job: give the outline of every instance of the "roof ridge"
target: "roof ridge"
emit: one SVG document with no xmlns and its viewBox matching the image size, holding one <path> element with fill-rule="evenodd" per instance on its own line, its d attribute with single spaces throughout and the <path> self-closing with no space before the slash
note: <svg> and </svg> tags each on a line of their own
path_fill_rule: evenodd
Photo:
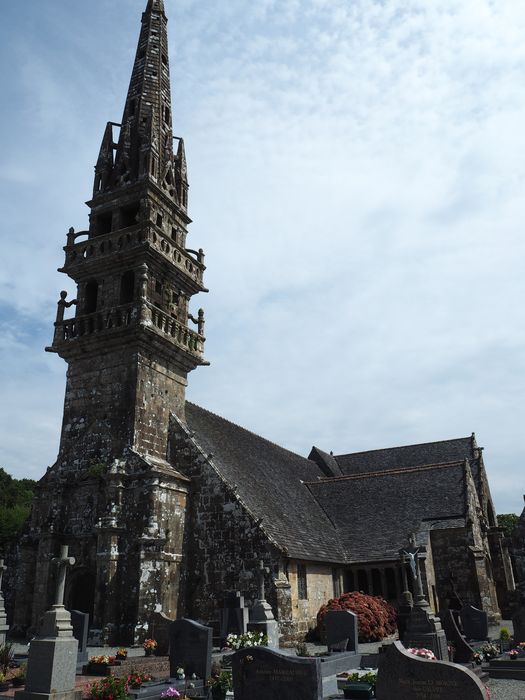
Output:
<svg viewBox="0 0 525 700">
<path fill-rule="evenodd" d="M 219 419 L 261 440 L 268 444 L 273 446 L 298 458 L 313 465 L 317 466 L 316 462 L 290 450 L 268 439 L 218 414 L 190 401 L 186 401 L 186 403 Z"/>
<path fill-rule="evenodd" d="M 419 472 L 450 467 L 465 464 L 465 459 L 448 462 L 438 463 L 428 465 L 424 464 L 411 467 L 389 469 L 372 472 L 367 472 L 356 474 L 347 475 L 335 477 L 325 477 L 313 482 L 304 482 L 307 486 L 332 482 L 336 482 L 344 480 L 355 480 L 364 478 L 368 478 L 387 475 L 392 475 L 404 473 Z"/>
<path fill-rule="evenodd" d="M 442 444 L 448 442 L 458 442 L 464 440 L 469 440 L 470 442 L 472 436 L 467 436 L 465 437 L 455 438 L 433 441 L 395 446 L 386 448 L 380 448 L 336 455 L 334 455 L 335 459 L 359 455 L 370 454 L 375 452 L 379 452 L 414 447 L 420 447 L 428 445 Z"/>
</svg>

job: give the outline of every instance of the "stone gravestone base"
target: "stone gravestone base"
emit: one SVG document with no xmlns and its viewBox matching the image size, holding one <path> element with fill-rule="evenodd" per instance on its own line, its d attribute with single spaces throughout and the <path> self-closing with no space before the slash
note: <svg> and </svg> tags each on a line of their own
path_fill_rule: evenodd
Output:
<svg viewBox="0 0 525 700">
<path fill-rule="evenodd" d="M 255 647 L 238 650 L 235 654 L 232 662 L 234 694 L 235 700 L 322 700 L 323 694 L 322 689 L 321 664 L 319 659 L 293 657 L 264 647 Z"/>
<path fill-rule="evenodd" d="M 439 620 L 424 609 L 415 605 L 407 621 L 407 627 L 403 642 L 405 647 L 427 648 L 433 651 L 437 659 L 448 661 L 448 649 L 447 638 Z"/>
<path fill-rule="evenodd" d="M 266 600 L 258 600 L 252 609 L 249 623 L 248 624 L 248 631 L 259 632 L 267 635 L 268 639 L 268 647 L 276 649 L 279 647 L 279 626 L 273 615 L 272 608 Z"/>
<path fill-rule="evenodd" d="M 395 642 L 386 648 L 380 659 L 376 689 L 376 696 L 381 699 L 400 700 L 489 700 L 483 684 L 472 672 L 459 665 L 442 661 L 432 661 L 419 658 L 407 652 L 400 642 Z"/>
<path fill-rule="evenodd" d="M 490 660 L 488 670 L 490 678 L 496 678 L 511 679 L 525 681 L 525 658 L 518 658 L 512 661 L 508 656 L 503 656 L 498 658 Z"/>
</svg>

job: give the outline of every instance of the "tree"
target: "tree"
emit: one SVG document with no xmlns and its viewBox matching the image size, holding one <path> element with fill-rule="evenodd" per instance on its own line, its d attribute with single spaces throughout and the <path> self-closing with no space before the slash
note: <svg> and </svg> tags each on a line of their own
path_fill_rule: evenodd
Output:
<svg viewBox="0 0 525 700">
<path fill-rule="evenodd" d="M 511 534 L 519 519 L 519 516 L 513 513 L 508 514 L 501 514 L 497 516 L 498 526 L 503 529 L 505 536 L 509 537 Z"/>
<path fill-rule="evenodd" d="M 10 476 L 4 469 L 0 468 L 0 552 L 5 551 L 9 545 L 14 542 L 18 533 L 29 515 L 36 482 L 29 479 L 16 479 Z"/>
</svg>

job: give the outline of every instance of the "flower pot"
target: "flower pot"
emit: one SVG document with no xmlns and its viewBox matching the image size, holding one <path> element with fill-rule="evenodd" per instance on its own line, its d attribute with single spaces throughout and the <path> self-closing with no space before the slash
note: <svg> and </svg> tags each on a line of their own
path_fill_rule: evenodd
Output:
<svg viewBox="0 0 525 700">
<path fill-rule="evenodd" d="M 145 656 L 149 657 L 154 655 L 154 650 L 152 649 L 146 649 L 145 652 Z"/>
<path fill-rule="evenodd" d="M 226 696 L 226 690 L 219 687 L 212 687 L 211 692 L 212 690 L 212 700 L 225 700 Z"/>
</svg>

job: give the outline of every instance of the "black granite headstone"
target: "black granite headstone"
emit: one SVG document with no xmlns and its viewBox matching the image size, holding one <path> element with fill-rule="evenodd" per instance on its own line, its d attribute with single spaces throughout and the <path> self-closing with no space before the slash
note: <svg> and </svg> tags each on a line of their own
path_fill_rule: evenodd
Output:
<svg viewBox="0 0 525 700">
<path fill-rule="evenodd" d="M 212 628 L 204 626 L 194 621 L 186 619 L 172 621 L 169 628 L 169 644 L 170 676 L 175 677 L 178 668 L 183 668 L 186 676 L 196 675 L 200 679 L 207 680 L 211 674 L 212 638 L 213 632 Z"/>
<path fill-rule="evenodd" d="M 232 663 L 234 695 L 235 700 L 322 700 L 322 680 L 320 659 L 304 658 L 295 657 L 263 647 L 244 648 L 234 654 Z"/>
<path fill-rule="evenodd" d="M 326 614 L 324 620 L 324 624 L 326 632 L 326 642 L 329 651 L 346 651 L 357 652 L 358 646 L 358 623 L 356 614 L 348 610 L 329 610 Z"/>
<path fill-rule="evenodd" d="M 78 641 L 78 646 L 77 659 L 78 663 L 84 663 L 88 661 L 88 656 L 87 647 L 89 628 L 89 614 L 74 610 L 70 611 L 71 618 L 71 622 L 73 629 L 73 635 Z"/>
<path fill-rule="evenodd" d="M 416 606 L 414 606 L 407 621 L 407 626 L 403 642 L 406 647 L 422 647 L 432 650 L 437 658 L 448 661 L 448 647 L 445 633 L 438 618 L 437 618 L 426 609 Z"/>
<path fill-rule="evenodd" d="M 426 660 L 415 656 L 406 651 L 400 642 L 395 642 L 384 649 L 384 653 L 380 654 L 380 658 L 376 688 L 376 697 L 391 700 L 488 700 L 488 695 L 483 685 L 477 676 L 467 668 L 447 662 Z"/>
<path fill-rule="evenodd" d="M 460 612 L 460 617 L 464 634 L 467 639 L 478 640 L 486 640 L 488 637 L 488 616 L 486 612 L 478 609 L 471 605 L 464 605 Z"/>
<path fill-rule="evenodd" d="M 471 662 L 473 658 L 474 650 L 467 642 L 464 636 L 458 628 L 454 611 L 447 609 L 440 616 L 447 640 L 454 648 L 453 661 L 457 663 L 467 663 Z"/>
<path fill-rule="evenodd" d="M 515 612 L 512 618 L 513 626 L 513 638 L 515 645 L 525 641 L 525 606 L 521 605 Z"/>
</svg>

